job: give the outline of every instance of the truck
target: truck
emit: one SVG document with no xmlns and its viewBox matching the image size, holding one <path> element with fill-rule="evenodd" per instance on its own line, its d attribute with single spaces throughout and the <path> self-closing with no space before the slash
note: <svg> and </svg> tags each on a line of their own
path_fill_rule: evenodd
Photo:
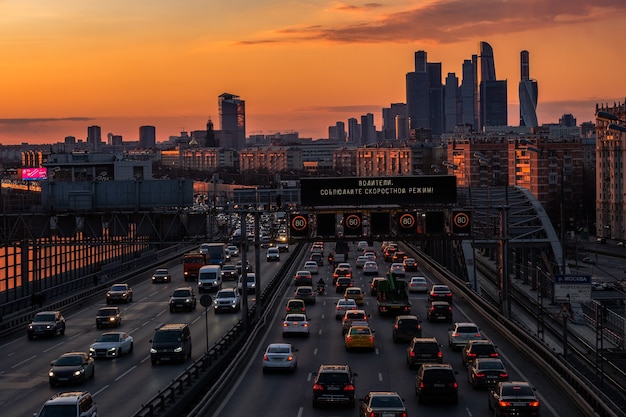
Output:
<svg viewBox="0 0 626 417">
<path fill-rule="evenodd" d="M 198 292 L 201 293 L 205 292 L 218 291 L 222 286 L 222 280 L 221 265 L 206 265 L 200 268 L 198 276 Z"/>
<path fill-rule="evenodd" d="M 207 264 L 207 258 L 205 254 L 198 252 L 190 252 L 183 255 L 183 272 L 185 281 L 195 281 L 198 277 L 199 269 Z"/>
<path fill-rule="evenodd" d="M 409 299 L 407 291 L 407 284 L 404 280 L 397 279 L 394 273 L 390 271 L 386 276 L 385 279 L 378 282 L 376 294 L 377 300 L 377 307 L 380 315 L 387 315 L 410 314 L 412 304 Z"/>
<path fill-rule="evenodd" d="M 200 247 L 200 251 L 207 256 L 207 263 L 213 265 L 223 265 L 225 261 L 225 248 L 224 244 L 220 243 L 203 243 Z"/>
</svg>

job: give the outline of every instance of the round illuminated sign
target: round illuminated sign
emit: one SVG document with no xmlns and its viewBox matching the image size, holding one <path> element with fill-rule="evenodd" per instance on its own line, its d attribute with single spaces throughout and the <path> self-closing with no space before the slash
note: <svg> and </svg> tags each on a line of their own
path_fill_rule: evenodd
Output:
<svg viewBox="0 0 626 417">
<path fill-rule="evenodd" d="M 350 229 L 357 229 L 361 227 L 361 216 L 356 214 L 351 214 L 346 217 L 345 222 L 345 226 Z"/>
<path fill-rule="evenodd" d="M 304 231 L 307 227 L 308 221 L 306 217 L 301 215 L 295 215 L 291 220 L 291 226 L 293 230 L 298 231 Z"/>
<path fill-rule="evenodd" d="M 414 227 L 415 227 L 415 218 L 413 214 L 409 213 L 403 213 L 399 218 L 399 226 L 405 229 L 410 229 Z"/>
<path fill-rule="evenodd" d="M 464 212 L 459 212 L 455 214 L 453 219 L 453 223 L 456 228 L 460 228 L 460 229 L 469 227 L 470 225 L 470 219 L 468 214 Z"/>
</svg>

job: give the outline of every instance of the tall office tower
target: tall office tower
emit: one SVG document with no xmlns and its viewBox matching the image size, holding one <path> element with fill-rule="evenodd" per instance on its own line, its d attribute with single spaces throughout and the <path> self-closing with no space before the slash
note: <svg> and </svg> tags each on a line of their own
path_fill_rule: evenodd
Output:
<svg viewBox="0 0 626 417">
<path fill-rule="evenodd" d="M 407 113 L 409 121 L 409 129 L 430 128 L 430 110 L 429 87 L 429 74 L 427 70 L 427 53 L 424 51 L 417 51 L 415 54 L 415 71 L 406 74 L 406 95 Z"/>
<path fill-rule="evenodd" d="M 89 126 L 87 134 L 87 144 L 91 151 L 96 151 L 96 152 L 100 150 L 101 140 L 101 130 L 100 126 Z"/>
<path fill-rule="evenodd" d="M 478 88 L 477 101 L 475 109 L 478 116 L 479 129 L 482 130 L 484 126 L 505 126 L 508 124 L 507 101 L 507 84 L 506 80 L 499 81 L 496 77 L 493 49 L 487 42 L 480 42 L 478 54 L 476 57 L 476 69 Z"/>
<path fill-rule="evenodd" d="M 474 109 L 475 103 L 475 88 L 476 82 L 474 64 L 472 60 L 464 60 L 462 67 L 462 80 L 460 90 L 461 110 L 460 120 L 461 124 L 466 125 L 473 126 L 475 131 L 478 127 Z"/>
<path fill-rule="evenodd" d="M 361 116 L 361 145 L 368 145 L 373 144 L 377 142 L 375 125 L 374 124 L 374 116 L 371 112 Z"/>
<path fill-rule="evenodd" d="M 357 119 L 355 118 L 348 118 L 348 143 L 359 146 L 361 143 L 361 129 Z"/>
<path fill-rule="evenodd" d="M 529 63 L 529 51 L 523 50 L 520 54 L 520 71 L 521 77 L 519 85 L 520 120 L 520 126 L 537 127 L 538 123 L 536 110 L 538 97 L 538 86 L 536 81 L 530 78 Z"/>
<path fill-rule="evenodd" d="M 408 126 L 405 126 L 407 118 L 407 107 L 405 103 L 392 103 L 391 107 L 382 109 L 383 128 L 382 128 L 383 140 L 406 140 L 408 137 Z"/>
<path fill-rule="evenodd" d="M 219 141 L 216 136 L 213 123 L 210 117 L 207 122 L 205 145 L 207 147 L 219 147 Z"/>
<path fill-rule="evenodd" d="M 156 147 L 156 130 L 155 126 L 144 125 L 146 126 L 140 126 L 139 131 L 139 147 L 143 149 L 148 149 Z"/>
<path fill-rule="evenodd" d="M 455 73 L 448 73 L 445 84 L 445 97 L 444 101 L 445 115 L 445 133 L 453 133 L 456 126 L 461 123 L 461 109 L 460 90 L 458 84 L 458 79 Z"/>
<path fill-rule="evenodd" d="M 332 126 L 328 126 L 328 139 L 332 141 L 336 141 L 338 139 L 337 134 L 337 126 L 335 125 L 330 125 Z"/>
<path fill-rule="evenodd" d="M 222 143 L 222 147 L 228 147 L 234 149 L 243 149 L 245 146 L 246 133 L 245 116 L 245 101 L 239 99 L 239 96 L 227 93 L 223 93 L 218 98 L 218 103 L 220 127 L 225 139 L 230 139 L 228 144 Z"/>
<path fill-rule="evenodd" d="M 345 143 L 347 139 L 347 135 L 345 127 L 345 123 L 342 121 L 338 121 L 336 124 L 337 134 L 337 138 L 339 142 Z"/>
</svg>

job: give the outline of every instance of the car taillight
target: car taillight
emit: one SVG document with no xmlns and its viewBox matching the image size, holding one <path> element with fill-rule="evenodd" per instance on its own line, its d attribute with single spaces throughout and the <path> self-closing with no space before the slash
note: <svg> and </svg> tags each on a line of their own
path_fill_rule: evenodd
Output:
<svg viewBox="0 0 626 417">
<path fill-rule="evenodd" d="M 350 384 L 349 384 L 343 387 L 344 392 L 345 391 L 355 391 L 355 389 L 354 385 Z"/>
<path fill-rule="evenodd" d="M 457 333 L 452 333 L 452 335 L 450 336 L 455 337 L 459 337 L 459 334 Z"/>
<path fill-rule="evenodd" d="M 467 356 L 470 357 L 475 357 L 478 355 L 474 353 L 467 353 Z"/>
<path fill-rule="evenodd" d="M 438 351 L 437 353 L 437 357 L 440 358 L 442 358 L 443 354 L 441 351 Z"/>
<path fill-rule="evenodd" d="M 531 407 L 539 407 L 539 401 L 533 401 L 529 402 L 528 406 Z"/>
<path fill-rule="evenodd" d="M 290 356 L 286 359 L 289 361 L 293 361 L 294 357 L 292 356 Z"/>
<path fill-rule="evenodd" d="M 395 324 L 394 327 L 394 329 L 398 330 L 399 327 L 398 324 Z"/>
<path fill-rule="evenodd" d="M 476 373 L 475 376 L 475 378 L 484 378 L 485 376 L 485 374 L 483 373 Z"/>
<path fill-rule="evenodd" d="M 421 324 L 418 324 L 417 327 L 418 330 L 421 330 Z"/>
<path fill-rule="evenodd" d="M 511 406 L 511 402 L 507 401 L 500 400 L 498 404 L 500 408 L 501 407 L 509 407 Z"/>
<path fill-rule="evenodd" d="M 451 384 L 451 385 L 454 389 L 458 389 L 458 384 L 456 381 Z"/>
<path fill-rule="evenodd" d="M 509 374 L 505 372 L 503 372 L 499 374 L 499 377 L 505 379 L 509 377 Z"/>
<path fill-rule="evenodd" d="M 263 358 L 263 360 L 267 361 L 268 360 L 268 356 L 266 355 L 264 355 Z"/>
<path fill-rule="evenodd" d="M 352 341 L 352 337 L 351 336 L 347 336 L 346 339 L 349 343 L 350 342 Z"/>
<path fill-rule="evenodd" d="M 491 352 L 490 357 L 497 357 L 500 355 L 496 352 L 492 353 Z"/>
<path fill-rule="evenodd" d="M 308 323 L 304 323 L 303 327 L 304 325 L 304 327 L 308 327 Z"/>
<path fill-rule="evenodd" d="M 316 391 L 323 391 L 324 389 L 324 387 L 322 385 L 318 384 L 314 384 L 313 386 L 313 390 Z"/>
<path fill-rule="evenodd" d="M 374 337 L 373 336 L 369 336 L 370 343 L 371 342 L 375 341 L 374 340 Z"/>
<path fill-rule="evenodd" d="M 287 321 L 286 323 L 285 321 L 283 324 L 283 327 L 287 327 L 288 325 Z"/>
<path fill-rule="evenodd" d="M 424 382 L 420 382 L 419 387 L 421 389 L 425 388 L 425 386 L 426 386 Z"/>
<path fill-rule="evenodd" d="M 409 356 L 411 357 L 415 357 L 416 355 L 416 353 L 412 351 L 410 353 L 409 351 Z"/>
</svg>

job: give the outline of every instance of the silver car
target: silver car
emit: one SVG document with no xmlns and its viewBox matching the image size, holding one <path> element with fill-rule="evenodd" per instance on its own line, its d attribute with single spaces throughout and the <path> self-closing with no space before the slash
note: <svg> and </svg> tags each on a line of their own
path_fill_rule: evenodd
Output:
<svg viewBox="0 0 626 417">
<path fill-rule="evenodd" d="M 89 356 L 96 358 L 115 358 L 127 353 L 132 353 L 133 349 L 133 338 L 128 333 L 122 332 L 106 332 L 99 336 L 89 349 Z"/>
</svg>

